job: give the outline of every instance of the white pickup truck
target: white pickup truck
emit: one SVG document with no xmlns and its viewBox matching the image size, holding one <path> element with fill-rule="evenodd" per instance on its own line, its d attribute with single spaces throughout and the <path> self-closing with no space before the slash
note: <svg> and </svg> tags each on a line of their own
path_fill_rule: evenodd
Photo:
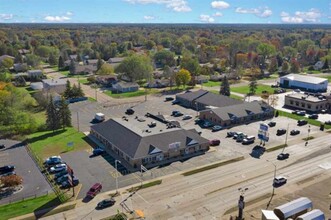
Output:
<svg viewBox="0 0 331 220">
<path fill-rule="evenodd" d="M 102 113 L 96 113 L 94 119 L 96 122 L 101 122 L 105 120 L 105 115 Z"/>
</svg>

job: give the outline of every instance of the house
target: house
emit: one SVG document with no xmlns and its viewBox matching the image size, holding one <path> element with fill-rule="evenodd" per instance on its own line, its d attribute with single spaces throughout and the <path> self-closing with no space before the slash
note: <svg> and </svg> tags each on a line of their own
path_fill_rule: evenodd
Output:
<svg viewBox="0 0 331 220">
<path fill-rule="evenodd" d="M 97 67 L 98 59 L 87 59 L 83 61 L 84 66 L 85 65 L 89 65 Z"/>
<path fill-rule="evenodd" d="M 29 78 L 42 78 L 43 76 L 43 72 L 40 70 L 29 70 L 27 73 Z"/>
<path fill-rule="evenodd" d="M 126 82 L 120 81 L 122 82 L 118 82 L 111 87 L 114 89 L 111 89 L 115 92 L 123 93 L 128 92 L 133 92 L 138 90 L 139 89 L 139 85 L 137 83 L 133 82 Z"/>
<path fill-rule="evenodd" d="M 18 51 L 21 55 L 25 55 L 30 53 L 30 50 L 24 49 L 19 49 Z"/>
<path fill-rule="evenodd" d="M 1 56 L 0 57 L 0 66 L 2 62 L 2 61 L 6 59 L 10 59 L 14 61 L 15 59 L 15 57 L 7 55 L 3 55 Z"/>
<path fill-rule="evenodd" d="M 317 113 L 321 111 L 322 110 L 331 110 L 331 96 L 326 94 L 325 95 L 319 94 L 313 94 L 305 93 L 307 94 L 299 93 L 292 93 L 294 94 L 289 94 L 285 95 L 285 101 L 284 106 L 290 108 L 295 109 L 299 109 L 304 110 L 308 112 Z"/>
<path fill-rule="evenodd" d="M 240 104 L 244 102 L 239 100 L 238 100 L 230 98 L 230 97 L 212 93 L 208 91 L 204 90 L 199 90 L 197 91 L 184 93 L 182 94 L 176 95 L 176 99 L 179 103 L 179 105 L 196 110 L 203 110 L 209 108 L 210 106 L 217 107 L 222 107 Z"/>
<path fill-rule="evenodd" d="M 121 164 L 127 164 L 131 167 L 136 168 L 140 168 L 140 164 L 149 167 L 158 166 L 172 161 L 176 161 L 203 153 L 209 149 L 209 141 L 201 136 L 194 129 L 190 130 L 186 130 L 181 128 L 175 128 L 167 129 L 167 125 L 160 122 L 154 123 L 157 124 L 153 127 L 147 126 L 154 120 L 147 117 L 146 122 L 142 123 L 137 121 L 132 118 L 125 120 L 121 118 L 114 118 L 102 123 L 91 126 L 90 134 L 97 139 L 104 145 L 106 150 L 118 155 L 123 163 Z"/>
<path fill-rule="evenodd" d="M 126 58 L 124 57 L 115 57 L 113 58 L 109 58 L 107 62 L 107 63 L 112 64 L 119 64 Z"/>
<path fill-rule="evenodd" d="M 219 125 L 223 127 L 236 126 L 236 125 L 245 124 L 254 121 L 264 120 L 268 118 L 272 118 L 274 115 L 274 109 L 263 102 L 254 101 L 252 102 L 243 102 L 245 103 L 230 106 L 226 106 L 217 108 L 213 108 L 205 110 L 199 112 L 199 118 L 203 120 L 208 120 L 214 124 Z"/>
<path fill-rule="evenodd" d="M 76 65 L 75 67 L 75 71 L 74 75 L 83 74 L 94 74 L 97 70 L 97 66 L 91 65 Z"/>
<path fill-rule="evenodd" d="M 30 84 L 30 88 L 33 90 L 43 90 L 43 83 L 41 82 L 34 82 Z"/>
<path fill-rule="evenodd" d="M 205 83 L 209 81 L 209 77 L 204 75 L 200 75 L 195 77 L 195 81 L 197 84 L 201 84 Z"/>
<path fill-rule="evenodd" d="M 148 88 L 164 88 L 170 86 L 170 80 L 168 79 L 156 79 L 149 81 L 146 86 Z"/>
<path fill-rule="evenodd" d="M 26 63 L 16 63 L 15 62 L 14 67 L 15 72 L 23 72 L 27 71 L 28 67 Z"/>
<path fill-rule="evenodd" d="M 326 92 L 327 90 L 328 84 L 328 80 L 324 78 L 315 77 L 311 76 L 307 76 L 298 74 L 288 74 L 290 75 L 283 76 L 279 78 L 281 87 L 284 88 L 300 89 L 304 91 L 315 92 Z"/>
<path fill-rule="evenodd" d="M 313 67 L 315 71 L 316 70 L 321 70 L 323 68 L 324 64 L 324 62 L 323 61 L 319 61 L 315 63 Z"/>
<path fill-rule="evenodd" d="M 117 83 L 117 77 L 114 75 L 100 75 L 96 77 L 96 79 L 97 83 L 102 85 L 105 86 L 110 86 Z"/>
<path fill-rule="evenodd" d="M 55 92 L 61 94 L 65 91 L 66 87 L 66 80 L 64 79 L 44 79 L 43 81 L 42 79 L 43 86 L 43 90 L 47 92 Z"/>
</svg>

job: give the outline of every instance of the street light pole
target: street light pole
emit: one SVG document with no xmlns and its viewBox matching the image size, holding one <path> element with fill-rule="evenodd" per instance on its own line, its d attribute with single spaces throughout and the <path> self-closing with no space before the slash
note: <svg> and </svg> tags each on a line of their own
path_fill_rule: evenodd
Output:
<svg viewBox="0 0 331 220">
<path fill-rule="evenodd" d="M 274 180 L 276 177 L 276 172 L 277 168 L 276 164 L 269 160 L 266 160 L 266 161 L 271 163 L 274 167 L 274 176 L 273 180 L 274 181 Z M 274 195 L 275 189 L 275 187 L 274 182 L 273 182 L 272 187 L 273 185 L 272 195 L 270 201 L 268 203 L 267 208 L 268 208 Z"/>
<path fill-rule="evenodd" d="M 306 147 L 308 144 L 310 131 L 310 124 L 308 127 L 308 132 L 307 139 L 305 145 Z"/>
<path fill-rule="evenodd" d="M 118 192 L 118 176 L 117 163 L 121 163 L 121 161 L 119 160 L 115 160 L 115 168 L 117 172 L 116 173 L 116 195 Z"/>
<path fill-rule="evenodd" d="M 243 211 L 245 206 L 244 197 L 245 192 L 249 189 L 247 188 L 239 188 L 238 191 L 240 192 L 240 196 L 238 202 L 238 218 L 236 219 L 241 220 L 243 219 Z"/>
</svg>

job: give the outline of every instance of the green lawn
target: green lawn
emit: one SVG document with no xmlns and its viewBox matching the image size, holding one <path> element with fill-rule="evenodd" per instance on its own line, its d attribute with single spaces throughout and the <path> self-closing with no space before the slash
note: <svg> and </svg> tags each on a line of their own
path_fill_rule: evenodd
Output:
<svg viewBox="0 0 331 220">
<path fill-rule="evenodd" d="M 213 87 L 220 86 L 221 82 L 207 81 L 209 82 L 203 83 L 203 86 L 209 87 Z"/>
<path fill-rule="evenodd" d="M 273 95 L 274 91 L 274 88 L 269 87 L 271 86 L 259 84 L 257 85 L 256 94 L 254 95 L 261 95 L 262 93 L 262 91 L 267 91 L 268 93 L 272 93 Z M 231 91 L 231 92 L 235 92 L 243 94 L 248 94 L 249 92 L 249 87 L 248 85 L 246 86 L 234 87 L 230 87 Z"/>
<path fill-rule="evenodd" d="M 75 128 L 70 127 L 63 131 L 62 129 L 54 132 L 50 131 L 38 132 L 28 135 L 28 141 L 30 146 L 34 153 L 42 159 L 52 155 L 59 155 L 59 154 L 71 151 L 88 149 L 90 145 L 85 141 L 87 137 L 82 133 L 78 132 Z M 73 147 L 69 147 L 66 145 L 70 142 L 73 142 Z"/>
<path fill-rule="evenodd" d="M 115 93 L 111 93 L 113 92 L 106 90 L 108 91 L 104 91 L 105 94 L 114 98 L 127 98 L 131 97 L 144 96 L 146 93 L 146 91 L 144 90 L 139 90 L 134 92 L 118 93 L 119 94 Z M 158 91 L 153 89 L 149 89 L 147 90 L 147 94 L 151 94 L 159 92 Z"/>
<path fill-rule="evenodd" d="M 331 75 L 329 76 L 322 76 L 320 77 L 328 79 L 329 82 L 331 82 Z"/>
<path fill-rule="evenodd" d="M 230 97 L 234 99 L 241 100 L 243 100 L 243 97 L 233 94 L 230 94 Z M 210 90 L 210 92 L 218 95 L 219 93 L 219 91 L 215 90 Z"/>
<path fill-rule="evenodd" d="M 89 84 L 89 80 L 88 82 L 87 78 L 81 78 L 83 79 L 79 79 L 79 82 L 82 84 Z"/>
<path fill-rule="evenodd" d="M 6 205 L 0 206 L 0 220 L 7 220 L 7 219 L 31 213 L 38 210 L 38 209 L 51 207 L 55 205 L 59 205 L 60 204 L 58 200 L 56 198 L 55 194 L 51 194 L 47 195 L 18 202 Z"/>
</svg>

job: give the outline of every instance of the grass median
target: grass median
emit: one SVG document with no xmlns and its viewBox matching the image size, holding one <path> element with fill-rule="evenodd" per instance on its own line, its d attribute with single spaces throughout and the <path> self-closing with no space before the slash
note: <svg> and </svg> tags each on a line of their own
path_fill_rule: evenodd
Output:
<svg viewBox="0 0 331 220">
<path fill-rule="evenodd" d="M 142 186 L 132 187 L 126 191 L 132 192 L 136 191 L 140 189 L 148 188 L 156 185 L 160 185 L 162 182 L 162 180 L 158 180 L 150 182 L 140 185 Z"/>
<path fill-rule="evenodd" d="M 235 158 L 225 161 L 224 161 L 210 165 L 200 168 L 189 171 L 182 173 L 183 176 L 188 176 L 202 172 L 212 169 L 229 164 L 239 161 L 243 160 L 245 158 L 242 156 L 240 157 Z"/>
</svg>

